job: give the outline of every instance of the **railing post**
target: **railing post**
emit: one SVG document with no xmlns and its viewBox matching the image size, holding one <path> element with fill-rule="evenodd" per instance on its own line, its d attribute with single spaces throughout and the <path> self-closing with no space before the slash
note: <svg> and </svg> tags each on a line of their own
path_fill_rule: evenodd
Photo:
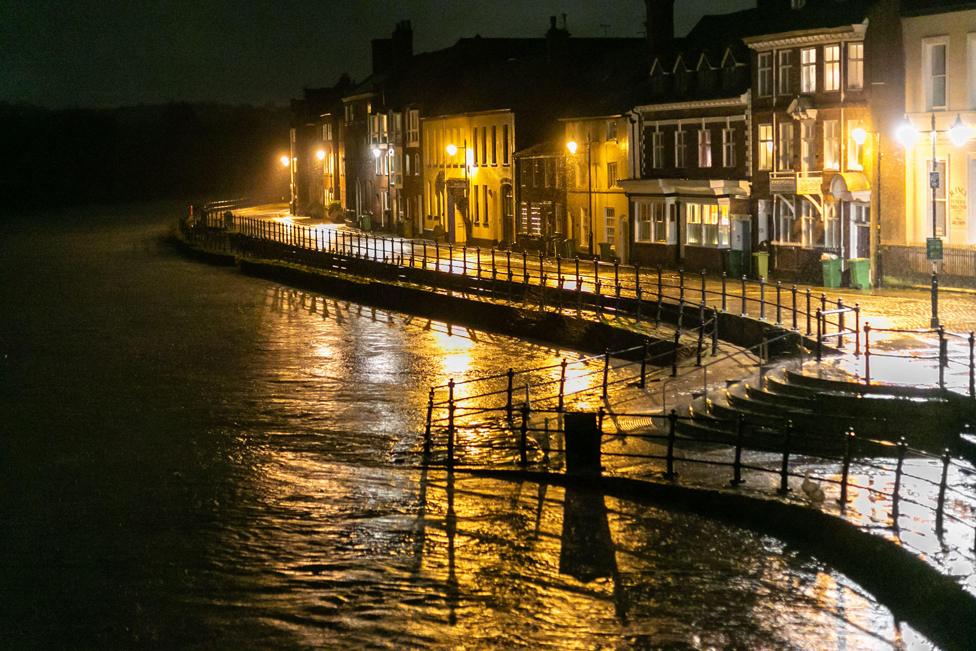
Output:
<svg viewBox="0 0 976 651">
<path fill-rule="evenodd" d="M 812 293 L 810 288 L 808 287 L 805 292 L 806 298 L 806 335 L 809 336 L 812 334 L 811 323 L 811 301 Z"/>
<path fill-rule="evenodd" d="M 765 320 L 765 309 L 766 305 L 765 298 L 765 293 L 766 281 L 765 277 L 760 277 L 759 281 L 760 291 L 760 309 L 759 320 Z"/>
<path fill-rule="evenodd" d="M 434 270 L 439 272 L 440 268 L 440 260 L 439 243 L 436 239 L 434 242 L 435 249 L 434 256 Z"/>
<path fill-rule="evenodd" d="M 892 497 L 892 513 L 893 525 L 897 530 L 898 526 L 900 488 L 903 470 L 903 466 L 908 446 L 904 437 L 900 437 L 897 447 L 898 447 L 897 459 L 893 492 Z"/>
<path fill-rule="evenodd" d="M 640 272 L 640 264 L 636 262 L 634 264 L 635 292 L 635 295 L 639 293 L 641 289 Z"/>
<path fill-rule="evenodd" d="M 453 243 L 449 243 L 448 246 L 447 274 L 448 273 L 453 275 Z"/>
<path fill-rule="evenodd" d="M 684 301 L 684 271 L 683 267 L 679 267 L 678 271 L 679 277 L 679 302 Z"/>
<path fill-rule="evenodd" d="M 577 254 L 574 258 L 574 265 L 575 271 L 574 271 L 576 278 L 577 282 L 577 286 L 580 287 L 581 285 L 580 264 L 580 260 Z"/>
<path fill-rule="evenodd" d="M 605 402 L 608 398 L 608 377 L 610 362 L 610 350 L 606 348 L 604 356 L 603 378 L 602 385 L 602 396 Z"/>
<path fill-rule="evenodd" d="M 491 279 L 493 283 L 496 279 L 497 272 L 496 261 L 496 250 L 494 246 L 491 249 Z"/>
<path fill-rule="evenodd" d="M 721 275 L 721 308 L 723 312 L 727 310 L 727 275 L 724 270 Z"/>
<path fill-rule="evenodd" d="M 429 392 L 429 397 L 426 422 L 424 435 L 423 458 L 425 464 L 428 462 L 430 457 L 432 444 L 431 437 L 432 415 L 433 411 L 435 390 L 432 387 Z"/>
<path fill-rule="evenodd" d="M 662 265 L 658 264 L 656 267 L 657 277 L 657 285 L 658 301 L 660 305 L 663 293 L 663 280 Z"/>
<path fill-rule="evenodd" d="M 849 429 L 845 434 L 845 439 L 844 454 L 842 463 L 841 492 L 839 502 L 843 509 L 848 501 L 848 481 L 852 452 L 852 443 L 855 435 L 853 429 Z"/>
<path fill-rule="evenodd" d="M 707 300 L 706 291 L 706 269 L 703 268 L 700 273 L 700 280 L 701 304 L 705 304 Z"/>
<path fill-rule="evenodd" d="M 976 398 L 976 333 L 971 331 L 968 338 L 969 348 L 969 392 L 970 398 Z"/>
<path fill-rule="evenodd" d="M 860 356 L 860 307 L 858 303 L 855 303 L 854 307 L 855 323 L 855 356 Z"/>
<path fill-rule="evenodd" d="M 781 281 L 777 280 L 776 283 L 776 325 L 781 325 L 782 322 L 781 313 L 782 304 L 781 299 Z"/>
<path fill-rule="evenodd" d="M 592 261 L 593 263 L 593 269 L 594 283 L 598 282 L 599 272 L 599 257 L 594 257 Z"/>
<path fill-rule="evenodd" d="M 790 448 L 793 425 L 792 420 L 787 420 L 784 439 L 784 445 L 782 455 L 780 477 L 780 485 L 777 492 L 782 495 L 788 494 L 790 490 L 788 482 L 789 476 L 789 466 Z"/>
<path fill-rule="evenodd" d="M 529 275 L 527 269 L 527 252 L 523 250 L 522 253 L 522 265 L 523 281 L 523 285 L 527 285 L 529 281 Z"/>
<path fill-rule="evenodd" d="M 427 247 L 426 240 L 422 240 L 422 269 L 425 270 L 427 269 Z"/>
<path fill-rule="evenodd" d="M 667 442 L 666 468 L 665 478 L 671 480 L 675 479 L 677 475 L 674 470 L 674 446 L 676 435 L 676 431 L 677 415 L 676 410 L 672 409 L 667 416 L 669 421 Z"/>
<path fill-rule="evenodd" d="M 704 333 L 705 323 L 704 318 L 701 318 L 699 324 L 696 346 L 696 367 L 701 367 L 702 350 L 704 343 Z M 701 314 L 705 313 L 704 312 L 703 308 L 700 313 Z"/>
<path fill-rule="evenodd" d="M 939 388 L 945 390 L 945 369 L 948 364 L 948 360 L 947 341 L 945 335 L 945 329 L 943 325 L 939 325 L 937 329 L 939 340 Z"/>
<path fill-rule="evenodd" d="M 642 294 L 642 289 L 638 286 L 635 291 L 636 318 L 636 321 L 639 323 L 642 319 L 642 301 L 643 303 Z"/>
<path fill-rule="evenodd" d="M 822 312 L 818 307 L 816 314 L 816 356 L 817 362 L 822 361 L 822 333 L 821 326 Z"/>
<path fill-rule="evenodd" d="M 619 260 L 615 259 L 613 262 L 614 272 L 614 285 L 618 288 L 617 293 L 619 299 Z"/>
<path fill-rule="evenodd" d="M 733 468 L 733 478 L 729 483 L 734 487 L 745 482 L 741 477 L 741 472 L 742 468 L 741 459 L 743 446 L 744 432 L 745 425 L 743 412 L 737 412 L 737 420 L 736 441 Z"/>
<path fill-rule="evenodd" d="M 746 291 L 747 277 L 744 275 L 742 275 L 740 281 L 740 288 L 741 316 L 745 317 L 747 314 L 747 298 Z"/>
<path fill-rule="evenodd" d="M 561 257 L 558 251 L 555 257 L 556 267 L 556 275 L 557 279 L 561 279 L 562 275 L 561 268 Z M 561 290 L 561 285 L 560 288 Z"/>
<path fill-rule="evenodd" d="M 531 408 L 527 401 L 521 408 L 521 422 L 519 442 L 519 461 L 521 466 L 524 467 L 527 465 L 527 434 Z"/>
<path fill-rule="evenodd" d="M 511 291 L 511 284 L 513 280 L 513 274 L 511 260 L 511 248 L 506 249 L 506 258 L 507 274 L 507 278 L 509 285 L 509 294 Z"/>
<path fill-rule="evenodd" d="M 455 384 L 452 377 L 448 384 L 449 389 L 448 422 L 447 460 L 447 466 L 453 466 L 454 462 L 454 445 L 455 429 L 454 414 L 455 410 L 454 395 L 454 390 Z"/>
<path fill-rule="evenodd" d="M 837 302 L 838 316 L 838 349 L 845 349 L 845 338 L 843 333 L 845 329 L 845 312 L 842 298 L 838 298 Z"/>
<path fill-rule="evenodd" d="M 640 372 L 640 377 L 639 388 L 644 389 L 646 386 L 646 368 L 648 353 L 648 342 L 645 338 L 642 348 L 642 354 Z"/>
<path fill-rule="evenodd" d="M 712 315 L 712 329 L 711 333 L 712 341 L 712 356 L 715 357 L 718 353 L 719 327 L 719 320 L 718 318 L 719 314 L 717 310 L 713 308 Z"/>
<path fill-rule="evenodd" d="M 676 330 L 674 335 L 671 376 L 676 378 L 677 374 L 677 370 L 679 349 L 680 331 Z"/>
<path fill-rule="evenodd" d="M 870 335 L 871 327 L 868 321 L 864 325 L 865 344 L 864 351 L 865 355 L 864 359 L 865 365 L 865 384 L 870 386 Z"/>
<path fill-rule="evenodd" d="M 506 413 L 509 424 L 511 424 L 513 419 L 513 401 L 514 379 L 515 373 L 513 369 L 509 368 L 507 372 L 507 392 Z"/>
<path fill-rule="evenodd" d="M 561 368 L 560 373 L 560 378 L 558 402 L 558 410 L 561 414 L 564 410 L 564 405 L 565 387 L 567 364 L 567 360 L 563 358 L 560 365 Z"/>
<path fill-rule="evenodd" d="M 945 448 L 942 458 L 943 463 L 938 495 L 936 519 L 936 528 L 937 534 L 941 536 L 943 529 L 943 521 L 945 501 L 945 496 L 947 487 L 948 471 L 951 460 L 951 456 L 949 450 Z"/>
</svg>

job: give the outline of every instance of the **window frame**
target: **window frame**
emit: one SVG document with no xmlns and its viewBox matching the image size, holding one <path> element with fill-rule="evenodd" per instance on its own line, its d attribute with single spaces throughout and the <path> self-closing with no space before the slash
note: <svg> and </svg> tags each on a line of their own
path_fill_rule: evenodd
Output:
<svg viewBox="0 0 976 651">
<path fill-rule="evenodd" d="M 949 49 L 949 35 L 924 38 L 922 42 L 922 75 L 923 105 L 926 111 L 938 111 L 947 110 L 949 95 L 948 61 Z M 933 54 L 936 48 L 943 48 L 944 53 L 942 74 L 938 75 L 932 74 L 934 61 Z M 935 90 L 934 82 L 937 77 L 942 79 L 942 103 L 936 103 L 934 94 Z"/>
<path fill-rule="evenodd" d="M 777 94 L 788 96 L 792 94 L 791 72 L 793 67 L 792 60 L 793 49 L 785 49 L 783 50 L 778 50 L 776 55 L 777 71 Z"/>
<path fill-rule="evenodd" d="M 757 154 L 756 158 L 757 166 L 757 170 L 764 171 L 772 171 L 774 162 L 773 158 L 774 148 L 773 123 L 761 123 L 757 125 Z M 764 138 L 764 131 L 767 131 L 768 137 Z"/>
<path fill-rule="evenodd" d="M 818 59 L 816 47 L 809 47 L 800 49 L 800 92 L 806 94 L 817 93 L 817 71 Z"/>
<path fill-rule="evenodd" d="M 823 46 L 823 76 L 824 92 L 839 92 L 841 89 L 841 44 L 832 44 Z M 832 57 L 828 59 L 828 54 Z"/>
<path fill-rule="evenodd" d="M 846 76 L 846 88 L 849 90 L 863 90 L 864 86 L 864 41 L 851 41 L 846 44 L 847 67 Z M 852 48 L 855 48 L 859 55 L 853 56 Z"/>
<path fill-rule="evenodd" d="M 698 164 L 699 168 L 708 168 L 712 167 L 712 154 L 711 129 L 704 125 L 698 129 Z"/>
<path fill-rule="evenodd" d="M 759 52 L 757 56 L 757 97 L 772 97 L 773 93 L 773 54 L 770 50 L 766 52 Z"/>
</svg>

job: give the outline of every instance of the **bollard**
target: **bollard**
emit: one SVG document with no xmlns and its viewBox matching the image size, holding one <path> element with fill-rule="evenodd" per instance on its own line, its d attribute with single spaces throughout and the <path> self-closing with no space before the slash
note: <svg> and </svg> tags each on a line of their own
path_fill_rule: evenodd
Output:
<svg viewBox="0 0 976 651">
<path fill-rule="evenodd" d="M 599 476 L 601 471 L 601 433 L 598 427 L 597 414 L 590 412 L 575 412 L 566 414 L 564 420 L 564 429 L 566 474 L 574 476 Z"/>
<path fill-rule="evenodd" d="M 558 404 L 557 410 L 561 413 L 564 411 L 564 406 L 565 386 L 566 378 L 567 362 L 565 358 L 563 358 L 560 365 L 561 366 L 560 377 Z"/>
<path fill-rule="evenodd" d="M 513 419 L 513 386 L 515 373 L 513 369 L 509 368 L 507 372 L 507 377 L 508 381 L 507 386 L 507 396 L 506 411 L 509 424 L 511 424 Z"/>
<path fill-rule="evenodd" d="M 745 421 L 742 412 L 737 412 L 737 420 L 736 441 L 733 466 L 733 478 L 729 484 L 735 487 L 745 482 L 741 477 L 741 471 L 742 467 L 741 460 L 743 446 L 744 430 Z"/>
<path fill-rule="evenodd" d="M 740 283 L 741 299 L 741 311 L 740 316 L 746 317 L 747 313 L 747 302 L 746 289 L 747 277 L 742 274 Z"/>
<path fill-rule="evenodd" d="M 788 470 L 789 462 L 791 437 L 793 426 L 792 420 L 787 420 L 784 441 L 784 446 L 782 455 L 780 477 L 780 485 L 777 491 L 780 495 L 785 495 L 789 493 L 790 489 L 788 484 L 789 474 Z"/>
<path fill-rule="evenodd" d="M 724 270 L 721 275 L 721 308 L 723 312 L 727 310 L 727 275 Z"/>
<path fill-rule="evenodd" d="M 845 329 L 845 315 L 843 302 L 842 298 L 838 298 L 837 302 L 838 316 L 838 349 L 844 349 L 845 345 L 844 337 L 843 333 Z M 825 324 L 825 333 L 826 331 L 826 322 Z"/>
<path fill-rule="evenodd" d="M 521 423 L 519 441 L 519 461 L 521 466 L 524 467 L 527 465 L 527 434 L 531 408 L 527 402 L 521 407 Z"/>
<path fill-rule="evenodd" d="M 950 450 L 945 449 L 942 458 L 943 463 L 937 503 L 936 522 L 936 530 L 938 535 L 941 536 L 943 529 L 943 520 L 945 500 L 945 495 L 947 487 L 948 470 L 951 460 Z"/>
<path fill-rule="evenodd" d="M 844 454 L 842 463 L 841 492 L 839 502 L 844 509 L 848 500 L 848 479 L 851 460 L 853 439 L 855 435 L 853 429 L 849 429 L 845 434 L 845 441 Z"/>
<path fill-rule="evenodd" d="M 900 487 L 902 476 L 904 461 L 908 447 L 904 437 L 900 437 L 898 444 L 898 452 L 893 492 L 892 497 L 892 514 L 893 524 L 896 529 L 898 528 L 899 502 L 900 496 Z"/>
<path fill-rule="evenodd" d="M 429 397 L 424 437 L 423 456 L 424 463 L 426 464 L 429 460 L 431 452 L 431 435 L 432 415 L 434 403 L 434 396 L 435 392 L 432 387 L 429 392 Z"/>
<path fill-rule="evenodd" d="M 449 388 L 448 425 L 447 458 L 447 466 L 452 466 L 454 462 L 454 439 L 455 433 L 454 414 L 455 410 L 454 397 L 454 388 L 455 384 L 452 377 L 448 384 Z"/>
<path fill-rule="evenodd" d="M 867 321 L 864 326 L 865 342 L 865 384 L 870 385 L 870 334 L 871 326 Z"/>
<path fill-rule="evenodd" d="M 640 377 L 639 388 L 644 389 L 646 386 L 646 366 L 648 355 L 648 342 L 645 338 L 642 348 L 642 354 L 640 372 Z"/>
<path fill-rule="evenodd" d="M 664 476 L 666 479 L 673 480 L 678 476 L 674 469 L 674 446 L 676 435 L 677 412 L 672 408 L 668 415 L 669 424 L 668 429 L 666 464 L 667 471 Z"/>
<path fill-rule="evenodd" d="M 603 380 L 602 385 L 602 395 L 605 402 L 608 398 L 608 375 L 610 363 L 610 354 L 609 349 L 605 349 L 604 357 Z"/>
</svg>

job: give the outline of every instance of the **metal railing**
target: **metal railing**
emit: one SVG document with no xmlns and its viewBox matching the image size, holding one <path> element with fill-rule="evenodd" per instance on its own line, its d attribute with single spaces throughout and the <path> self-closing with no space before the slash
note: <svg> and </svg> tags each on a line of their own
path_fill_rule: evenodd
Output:
<svg viewBox="0 0 976 651">
<path fill-rule="evenodd" d="M 937 328 L 919 329 L 875 328 L 867 321 L 864 325 L 864 384 L 870 386 L 872 381 L 871 370 L 871 357 L 878 357 L 920 360 L 936 360 L 938 365 L 938 388 L 943 391 L 947 389 L 946 370 L 953 366 L 964 368 L 968 376 L 968 396 L 976 400 L 976 333 L 972 332 L 966 334 L 947 331 L 942 325 Z M 923 355 L 916 351 L 880 352 L 871 348 L 871 332 L 879 332 L 918 335 L 936 335 L 936 348 L 935 355 Z M 951 356 L 949 344 L 950 339 L 965 342 L 966 350 L 962 355 Z M 911 386 L 916 386 L 918 381 L 913 381 Z"/>
</svg>

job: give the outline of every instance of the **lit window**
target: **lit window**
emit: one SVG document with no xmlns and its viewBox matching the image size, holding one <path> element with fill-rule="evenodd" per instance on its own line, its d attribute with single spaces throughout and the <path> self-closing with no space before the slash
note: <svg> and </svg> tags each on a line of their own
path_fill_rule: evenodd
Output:
<svg viewBox="0 0 976 651">
<path fill-rule="evenodd" d="M 863 51 L 864 46 L 862 42 L 856 43 L 847 43 L 847 88 L 852 89 L 863 89 L 863 72 L 864 68 Z"/>
<path fill-rule="evenodd" d="M 815 121 L 806 121 L 801 124 L 801 163 L 803 171 L 816 170 L 815 128 Z"/>
<path fill-rule="evenodd" d="M 824 91 L 829 92 L 839 91 L 840 87 L 840 45 L 830 45 L 824 47 Z"/>
<path fill-rule="evenodd" d="M 783 170 L 793 170 L 793 154 L 794 150 L 793 143 L 793 124 L 790 122 L 781 122 L 779 125 L 779 137 L 777 163 L 778 169 Z"/>
<path fill-rule="evenodd" d="M 615 209 L 611 207 L 607 207 L 605 210 L 605 223 L 606 241 L 611 244 L 615 242 Z"/>
<path fill-rule="evenodd" d="M 823 129 L 824 146 L 823 150 L 824 169 L 833 170 L 839 170 L 840 166 L 840 143 L 839 124 L 837 120 L 823 120 Z"/>
<path fill-rule="evenodd" d="M 947 87 L 946 64 L 947 45 L 944 41 L 925 43 L 925 53 L 923 65 L 925 65 L 926 72 L 924 76 L 926 96 L 926 110 L 938 110 L 947 108 Z"/>
<path fill-rule="evenodd" d="M 773 159 L 773 129 L 771 124 L 760 124 L 758 128 L 758 170 L 771 170 Z"/>
<path fill-rule="evenodd" d="M 612 162 L 607 164 L 607 187 L 610 188 L 617 186 L 618 177 L 617 174 L 617 162 Z"/>
<path fill-rule="evenodd" d="M 817 86 L 816 80 L 817 52 L 815 48 L 806 48 L 801 50 L 801 93 L 812 93 L 816 92 Z"/>
</svg>

